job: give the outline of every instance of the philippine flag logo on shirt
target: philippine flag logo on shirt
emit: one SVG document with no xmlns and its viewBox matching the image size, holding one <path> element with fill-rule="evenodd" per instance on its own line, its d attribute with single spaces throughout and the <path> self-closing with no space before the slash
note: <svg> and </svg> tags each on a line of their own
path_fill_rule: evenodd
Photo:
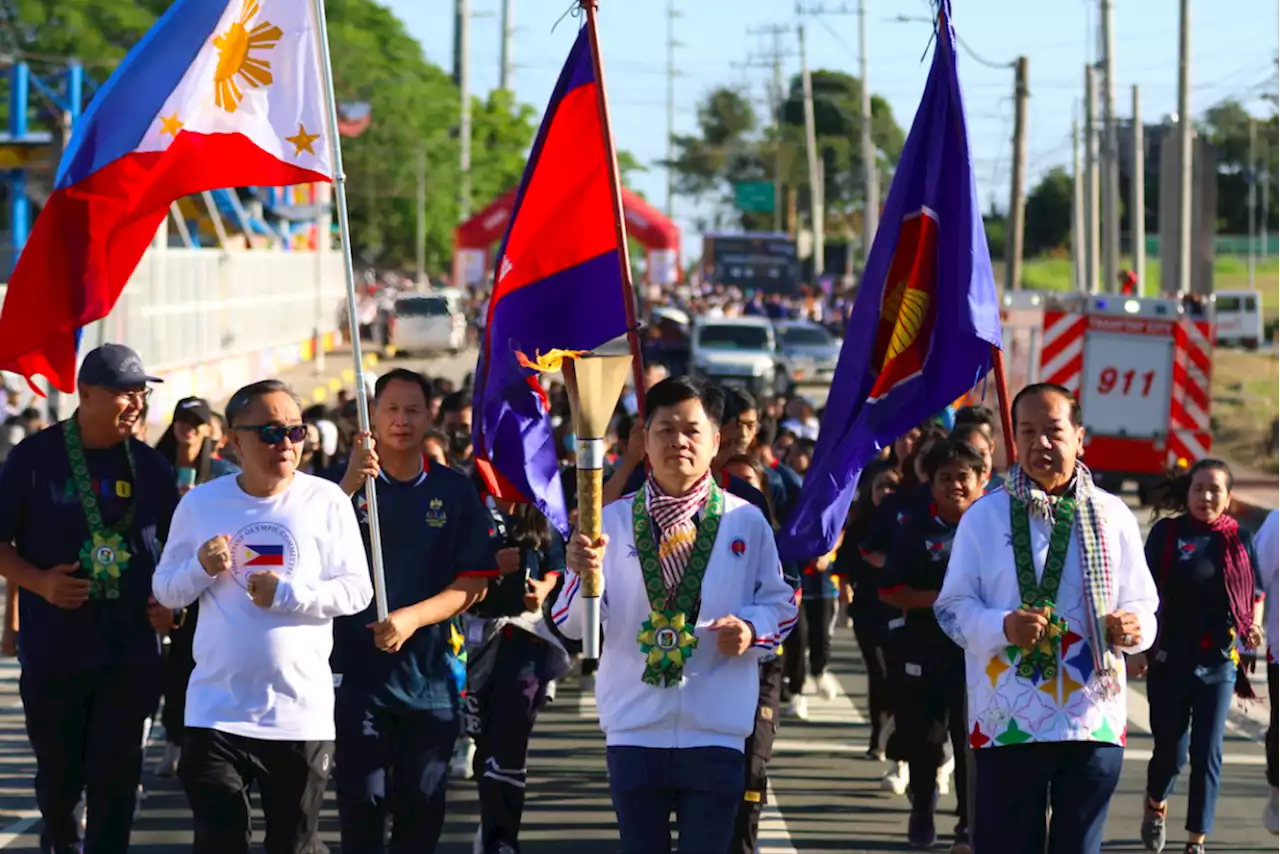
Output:
<svg viewBox="0 0 1280 854">
<path fill-rule="evenodd" d="M 930 555 L 932 561 L 936 562 L 941 560 L 944 554 L 946 541 L 929 539 L 925 541 L 927 550 Z"/>
<path fill-rule="evenodd" d="M 289 529 L 278 523 L 267 521 L 250 524 L 233 536 L 231 543 L 232 561 L 231 575 L 239 585 L 247 589 L 249 576 L 256 572 L 273 571 L 287 579 L 292 578 L 298 559 L 299 549 L 296 539 Z"/>
<path fill-rule="evenodd" d="M 278 567 L 284 565 L 284 545 L 258 544 L 249 544 L 244 547 L 245 567 Z"/>
<path fill-rule="evenodd" d="M 1189 561 L 1194 557 L 1197 551 L 1197 547 L 1195 541 L 1188 541 L 1178 538 L 1178 546 L 1179 556 L 1181 561 Z"/>
</svg>

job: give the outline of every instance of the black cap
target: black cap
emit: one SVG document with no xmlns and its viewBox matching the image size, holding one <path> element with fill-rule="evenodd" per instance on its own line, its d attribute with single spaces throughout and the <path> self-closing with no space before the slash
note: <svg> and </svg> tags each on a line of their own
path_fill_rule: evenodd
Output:
<svg viewBox="0 0 1280 854">
<path fill-rule="evenodd" d="M 195 426 L 206 424 L 212 422 L 212 413 L 208 404 L 204 399 L 197 397 L 188 397 L 179 401 L 175 407 L 172 420 L 179 421 Z"/>
<path fill-rule="evenodd" d="M 87 353 L 79 369 L 78 384 L 82 386 L 94 386 L 111 389 L 125 389 L 164 381 L 159 378 L 147 375 L 140 357 L 133 349 L 121 344 L 105 344 Z"/>
</svg>

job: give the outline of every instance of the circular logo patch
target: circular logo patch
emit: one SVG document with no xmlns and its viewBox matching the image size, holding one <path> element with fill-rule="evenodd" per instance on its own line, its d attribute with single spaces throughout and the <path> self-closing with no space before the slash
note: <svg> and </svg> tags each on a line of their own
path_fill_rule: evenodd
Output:
<svg viewBox="0 0 1280 854">
<path fill-rule="evenodd" d="M 292 577 L 298 558 L 298 545 L 292 533 L 286 528 L 274 522 L 258 522 L 245 527 L 232 538 L 231 545 L 232 566 L 230 571 L 237 583 L 247 590 L 249 576 L 259 571 L 274 571 L 286 580 Z"/>
<path fill-rule="evenodd" d="M 657 630 L 654 637 L 654 643 L 660 650 L 667 651 L 673 650 L 678 646 L 679 636 L 675 629 L 668 627 L 664 627 Z"/>
<path fill-rule="evenodd" d="M 731 543 L 731 551 L 735 557 L 741 557 L 746 554 L 747 546 L 745 540 L 738 538 Z"/>
<path fill-rule="evenodd" d="M 115 563 L 116 554 L 114 549 L 108 546 L 100 546 L 95 552 L 95 562 L 101 566 L 108 566 Z"/>
</svg>

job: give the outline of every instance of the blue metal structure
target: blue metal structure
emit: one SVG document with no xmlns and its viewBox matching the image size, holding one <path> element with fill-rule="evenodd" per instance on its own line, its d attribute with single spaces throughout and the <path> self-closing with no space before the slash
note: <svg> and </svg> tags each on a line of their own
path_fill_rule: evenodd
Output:
<svg viewBox="0 0 1280 854">
<path fill-rule="evenodd" d="M 60 71 L 47 77 L 34 74 L 26 62 L 15 62 L 9 69 L 9 118 L 7 143 L 16 146 L 36 146 L 49 144 L 54 136 L 46 132 L 32 132 L 30 128 L 30 97 L 33 86 L 57 111 L 57 125 L 69 120 L 67 132 L 74 128 L 82 113 L 87 88 L 95 88 L 93 82 L 86 77 L 83 67 L 77 61 L 71 61 Z M 10 212 L 10 247 L 15 260 L 27 242 L 32 222 L 27 169 L 7 169 L 2 176 L 9 190 Z M 56 173 L 56 163 L 50 164 L 52 173 Z"/>
</svg>

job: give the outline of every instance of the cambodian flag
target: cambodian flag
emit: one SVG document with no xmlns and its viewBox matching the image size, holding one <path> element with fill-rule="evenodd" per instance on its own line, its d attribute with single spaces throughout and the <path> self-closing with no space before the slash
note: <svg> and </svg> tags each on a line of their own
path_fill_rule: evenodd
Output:
<svg viewBox="0 0 1280 854">
<path fill-rule="evenodd" d="M 944 0 L 938 19 L 937 44 L 924 93 L 895 174 L 850 319 L 813 458 L 795 509 L 778 543 L 783 559 L 807 560 L 830 551 L 842 530 L 861 470 L 883 447 L 966 392 L 991 369 L 994 347 L 1001 346 L 999 308 L 978 201 L 957 74 L 954 34 L 950 25 L 950 3 Z"/>
<path fill-rule="evenodd" d="M 534 372 L 520 364 L 518 353 L 531 358 L 554 349 L 589 351 L 627 332 L 614 194 L 609 173 L 617 167 L 608 156 L 604 143 L 600 90 L 588 30 L 581 28 L 554 90 L 532 150 L 496 262 L 497 274 L 475 377 L 473 440 L 480 469 L 492 493 L 518 501 L 531 500 L 566 537 L 570 529 L 546 397 Z"/>
<path fill-rule="evenodd" d="M 32 377 L 40 373 L 66 393 L 73 389 L 78 329 L 109 313 L 175 200 L 210 189 L 255 185 L 283 185 L 331 180 L 331 156 L 313 0 L 177 0 L 127 56 L 80 119 L 58 169 L 54 190 L 37 221 L 10 280 L 0 320 L 0 368 Z"/>
</svg>

